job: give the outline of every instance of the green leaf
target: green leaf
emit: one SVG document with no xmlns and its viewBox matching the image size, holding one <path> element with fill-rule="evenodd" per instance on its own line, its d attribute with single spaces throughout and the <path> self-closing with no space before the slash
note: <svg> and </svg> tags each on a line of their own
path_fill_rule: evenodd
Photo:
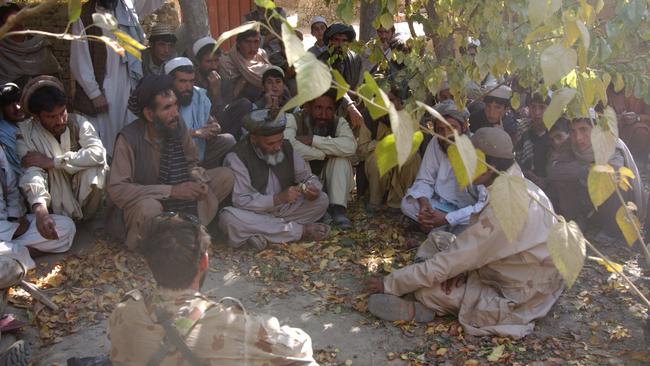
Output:
<svg viewBox="0 0 650 366">
<path fill-rule="evenodd" d="M 554 44 L 544 50 L 541 55 L 541 66 L 544 79 L 544 83 L 549 87 L 559 81 L 577 66 L 577 54 L 575 50 L 571 48 L 567 48 L 559 44 Z"/>
<path fill-rule="evenodd" d="M 398 166 L 397 151 L 395 137 L 393 134 L 389 134 L 380 141 L 378 143 L 374 152 L 376 156 L 377 165 L 380 173 L 382 176 L 395 167 Z M 418 131 L 413 134 L 412 141 L 412 147 L 411 154 L 416 153 L 424 138 L 422 131 Z"/>
<path fill-rule="evenodd" d="M 291 109 L 297 107 L 322 95 L 330 89 L 332 80 L 332 75 L 328 66 L 318 60 L 312 52 L 307 52 L 293 64 L 296 72 L 297 89 L 298 93 L 284 105 L 279 114 Z"/>
<path fill-rule="evenodd" d="M 490 206 L 493 210 L 496 218 L 510 243 L 514 242 L 519 236 L 525 225 L 528 217 L 529 199 L 526 181 L 522 177 L 506 174 L 502 174 L 495 179 L 493 183 L 489 188 L 490 194 Z"/>
<path fill-rule="evenodd" d="M 529 0 L 528 9 L 528 16 L 532 29 L 542 24 L 551 14 L 548 13 L 548 1 L 544 0 Z"/>
<path fill-rule="evenodd" d="M 350 86 L 337 69 L 331 69 L 332 73 L 334 77 L 334 79 L 338 85 L 336 86 L 337 90 L 337 95 L 336 99 L 338 100 L 344 96 L 349 90 Z"/>
<path fill-rule="evenodd" d="M 401 167 L 406 163 L 411 154 L 411 150 L 413 135 L 419 129 L 419 125 L 405 109 L 398 111 L 396 110 L 394 105 L 390 101 L 387 95 L 381 89 L 380 92 L 384 103 L 388 105 L 388 114 L 390 119 L 391 129 L 395 136 L 398 164 Z"/>
<path fill-rule="evenodd" d="M 393 17 L 392 14 L 388 13 L 385 13 L 381 15 L 380 20 L 381 25 L 386 29 L 389 29 L 393 27 L 394 23 Z"/>
<path fill-rule="evenodd" d="M 357 92 L 366 99 L 370 100 L 373 103 L 364 103 L 372 119 L 376 120 L 384 116 L 388 113 L 388 98 L 383 98 L 381 89 L 370 73 L 366 71 L 364 74 L 364 83 L 357 88 Z"/>
<path fill-rule="evenodd" d="M 613 179 L 615 172 L 613 168 L 609 165 L 595 165 L 589 170 L 588 181 L 588 191 L 592 202 L 596 208 L 600 207 L 616 190 L 616 186 Z"/>
<path fill-rule="evenodd" d="M 76 22 L 79 18 L 81 14 L 82 7 L 81 0 L 69 0 L 68 3 L 68 23 L 72 23 Z"/>
<path fill-rule="evenodd" d="M 575 222 L 571 221 L 568 224 L 561 216 L 560 219 L 551 229 L 547 241 L 547 247 L 555 266 L 564 279 L 569 289 L 574 284 L 584 264 L 586 253 L 586 244 L 583 234 L 578 226 Z"/>
<path fill-rule="evenodd" d="M 476 170 L 478 164 L 478 160 L 476 150 L 468 136 L 464 135 L 459 135 L 455 129 L 454 132 L 454 142 L 462 161 L 466 176 L 474 178 Z"/>
<path fill-rule="evenodd" d="M 296 35 L 294 31 L 286 22 L 282 22 L 281 29 L 282 27 L 282 39 L 285 49 L 285 53 L 289 66 L 293 66 L 307 51 L 305 51 L 304 46 L 302 42 Z"/>
<path fill-rule="evenodd" d="M 247 31 L 253 29 L 257 30 L 259 31 L 261 23 L 254 21 L 250 21 L 252 22 L 247 22 L 239 26 L 228 31 L 222 33 L 218 38 L 214 47 L 215 50 L 219 48 L 221 44 L 231 37 Z"/>
<path fill-rule="evenodd" d="M 495 347 L 487 358 L 488 362 L 498 362 L 503 356 L 504 351 L 505 347 L 504 345 L 500 345 L 496 347 Z M 532 0 L 533 2 L 537 0 Z"/>
<path fill-rule="evenodd" d="M 351 0 L 343 0 L 338 4 L 336 11 L 337 15 L 346 23 L 349 24 L 353 21 L 354 15 L 354 2 Z"/>
<path fill-rule="evenodd" d="M 621 91 L 625 86 L 625 82 L 622 74 L 620 73 L 616 73 L 616 76 L 614 80 L 614 91 L 617 93 Z"/>
<path fill-rule="evenodd" d="M 616 221 L 628 245 L 631 246 L 638 240 L 637 229 L 641 228 L 639 220 L 633 212 L 636 211 L 636 206 L 632 203 L 628 203 L 627 206 L 621 206 L 618 210 L 616 214 Z M 627 207 L 630 212 L 629 217 L 626 211 L 626 207 Z"/>
<path fill-rule="evenodd" d="M 609 128 L 604 128 L 599 124 L 594 126 L 591 133 L 591 140 L 592 146 L 595 156 L 595 164 L 600 165 L 607 165 L 615 150 L 617 138 Z"/>
<path fill-rule="evenodd" d="M 550 105 L 547 108 L 544 113 L 543 119 L 546 127 L 549 131 L 555 123 L 561 116 L 564 109 L 573 99 L 577 92 L 575 89 L 569 88 L 563 88 L 553 93 Z"/>
<path fill-rule="evenodd" d="M 591 42 L 590 38 L 590 34 L 588 29 L 583 21 L 579 19 L 576 19 L 576 24 L 578 29 L 585 49 L 589 49 L 590 43 Z"/>
<path fill-rule="evenodd" d="M 271 0 L 255 0 L 255 4 L 266 9 L 274 9 L 276 8 L 276 4 Z"/>
<path fill-rule="evenodd" d="M 468 177 L 466 168 L 460 153 L 456 145 L 450 145 L 447 151 L 447 155 L 453 170 L 460 189 L 463 189 L 469 185 L 479 176 L 483 174 L 487 171 L 487 166 L 483 163 L 485 160 L 485 155 L 482 151 L 475 149 L 477 160 L 476 168 L 471 180 Z"/>
</svg>

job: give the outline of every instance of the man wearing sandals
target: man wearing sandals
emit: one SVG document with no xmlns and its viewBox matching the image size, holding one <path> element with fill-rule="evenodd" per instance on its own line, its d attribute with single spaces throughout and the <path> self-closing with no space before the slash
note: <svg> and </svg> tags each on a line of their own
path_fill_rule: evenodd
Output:
<svg viewBox="0 0 650 366">
<path fill-rule="evenodd" d="M 219 223 L 220 227 L 227 235 L 229 244 L 234 247 L 240 247 L 246 244 L 258 250 L 263 250 L 269 243 L 280 243 L 300 240 L 315 241 L 324 239 L 329 234 L 330 226 L 315 223 L 325 215 L 329 203 L 328 196 L 322 190 L 322 185 L 305 161 L 283 136 L 286 124 L 287 115 L 283 115 L 276 119 L 274 113 L 267 109 L 254 110 L 244 118 L 244 128 L 250 133 L 226 156 L 224 164 L 234 170 L 235 180 L 232 197 L 233 207 L 224 208 L 221 213 Z"/>
<path fill-rule="evenodd" d="M 490 205 L 482 210 L 472 225 L 457 237 L 445 232 L 435 232 L 424 242 L 417 255 L 422 261 L 395 271 L 383 278 L 371 279 L 368 284 L 370 291 L 378 293 L 370 296 L 368 310 L 385 321 L 414 320 L 420 322 L 431 322 L 436 315 L 456 314 L 466 333 L 477 336 L 495 335 L 519 338 L 531 333 L 534 327 L 534 320 L 545 316 L 559 297 L 564 287 L 562 279 L 551 259 L 546 243 L 551 227 L 556 223 L 549 200 L 541 189 L 525 178 L 514 160 L 513 146 L 509 136 L 503 129 L 490 127 L 479 129 L 472 138 L 473 145 L 486 154 L 486 161 L 504 174 L 525 179 L 528 191 L 528 217 L 516 241 L 509 243 Z M 475 184 L 491 185 L 497 176 L 495 172 L 489 171 L 475 179 Z M 399 297 L 410 293 L 415 301 Z"/>
<path fill-rule="evenodd" d="M 128 293 L 126 299 L 118 305 L 109 320 L 109 335 L 111 342 L 110 358 L 113 365 L 216 365 L 223 366 L 246 365 L 252 366 L 273 365 L 315 365 L 310 336 L 300 329 L 282 325 L 275 317 L 253 313 L 246 309 L 236 300 L 228 298 L 215 302 L 199 292 L 209 267 L 210 237 L 195 217 L 184 214 L 165 213 L 152 219 L 150 230 L 143 242 L 142 252 L 157 284 L 156 289 L 146 293 L 135 291 Z"/>
</svg>

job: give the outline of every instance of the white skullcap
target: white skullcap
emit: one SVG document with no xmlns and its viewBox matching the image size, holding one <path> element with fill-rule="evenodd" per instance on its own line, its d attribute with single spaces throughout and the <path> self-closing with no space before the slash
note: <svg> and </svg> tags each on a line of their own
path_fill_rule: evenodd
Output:
<svg viewBox="0 0 650 366">
<path fill-rule="evenodd" d="M 315 16 L 311 19 L 310 26 L 312 26 L 317 23 L 324 23 L 327 27 L 327 22 L 325 18 L 321 16 Z"/>
<path fill-rule="evenodd" d="M 206 36 L 206 37 L 201 38 L 194 42 L 192 49 L 194 56 L 198 56 L 197 55 L 202 48 L 208 45 L 214 45 L 216 44 L 216 40 L 210 36 Z"/>
<path fill-rule="evenodd" d="M 169 75 L 170 74 L 176 69 L 180 67 L 187 66 L 194 66 L 191 60 L 185 57 L 176 57 L 166 62 L 164 66 L 164 70 L 165 74 Z"/>
<path fill-rule="evenodd" d="M 494 89 L 494 86 L 490 85 L 488 86 L 486 85 L 485 89 L 489 91 L 491 91 L 486 95 L 491 97 L 498 98 L 507 100 L 511 100 L 510 99 L 512 95 L 512 91 L 511 88 L 505 85 L 501 85 Z"/>
<path fill-rule="evenodd" d="M 470 37 L 467 38 L 467 46 L 470 47 L 480 47 L 481 45 L 481 43 L 479 39 L 474 38 L 470 36 Z"/>
</svg>

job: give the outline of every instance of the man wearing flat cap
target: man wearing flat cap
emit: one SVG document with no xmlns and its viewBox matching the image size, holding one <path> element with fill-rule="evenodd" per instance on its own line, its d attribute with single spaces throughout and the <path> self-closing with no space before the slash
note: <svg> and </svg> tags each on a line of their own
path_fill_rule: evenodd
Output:
<svg viewBox="0 0 650 366">
<path fill-rule="evenodd" d="M 143 233 L 146 229 L 150 219 L 165 211 L 183 212 L 197 217 L 203 225 L 208 225 L 216 215 L 220 204 L 232 191 L 233 181 L 232 171 L 227 168 L 216 168 L 208 170 L 199 167 L 199 155 L 189 130 L 181 119 L 178 109 L 176 96 L 173 90 L 173 80 L 169 75 L 160 76 L 150 75 L 142 79 L 130 98 L 130 108 L 140 118 L 123 128 L 118 135 L 108 188 L 108 192 L 114 206 L 109 206 L 107 230 L 118 239 L 125 238 L 125 244 L 131 249 L 137 249 Z"/>
<path fill-rule="evenodd" d="M 285 74 L 282 68 L 276 66 L 272 66 L 264 72 L 262 80 L 264 89 L 264 93 L 262 97 L 254 103 L 254 109 L 281 109 L 291 98 L 286 83 Z M 299 108 L 296 108 L 289 112 L 297 111 Z"/>
<path fill-rule="evenodd" d="M 376 278 L 368 281 L 369 291 L 378 293 L 370 296 L 368 308 L 371 313 L 385 320 L 392 321 L 403 320 L 407 321 L 430 322 L 437 315 L 456 315 L 467 334 L 478 336 L 496 335 L 519 338 L 530 334 L 534 328 L 534 321 L 546 315 L 562 293 L 564 286 L 562 278 L 552 262 L 546 243 L 551 227 L 556 223 L 556 219 L 547 209 L 552 209 L 552 205 L 542 190 L 524 177 L 514 159 L 512 140 L 502 128 L 480 128 L 472 137 L 472 142 L 476 148 L 484 152 L 488 163 L 503 173 L 525 181 L 528 190 L 527 199 L 528 212 L 525 224 L 515 242 L 509 242 L 492 209 L 489 205 L 479 212 L 473 224 L 458 236 L 444 232 L 432 233 L 421 246 L 417 255 L 421 261 L 398 270 L 383 278 Z M 497 176 L 495 172 L 489 170 L 474 180 L 474 184 L 491 185 Z M 416 301 L 401 298 L 405 294 L 412 294 Z"/>
<path fill-rule="evenodd" d="M 497 127 L 504 128 L 512 137 L 516 137 L 516 133 L 517 127 L 516 120 L 506 113 L 510 105 L 510 100 L 512 96 L 512 92 L 511 88 L 505 85 L 498 85 L 494 79 L 493 82 L 488 84 L 483 87 L 486 93 L 481 101 L 477 102 L 478 107 L 472 113 L 470 117 L 470 128 L 472 132 L 484 127 Z"/>
<path fill-rule="evenodd" d="M 448 157 L 448 150 L 449 144 L 445 141 L 434 138 L 429 143 L 427 147 L 415 181 L 406 193 L 401 203 L 401 210 L 404 215 L 417 223 L 420 229 L 426 233 L 440 230 L 459 233 L 468 227 L 472 215 L 481 211 L 487 203 L 487 191 L 484 186 L 471 185 L 464 189 L 460 189 L 458 182 Z M 468 110 L 459 108 L 451 99 L 433 106 L 448 121 L 449 126 L 438 120 L 434 120 L 434 130 L 440 135 L 452 139 L 454 130 L 460 135 L 467 133 L 467 119 L 469 115 Z"/>
<path fill-rule="evenodd" d="M 229 244 L 234 247 L 240 247 L 246 244 L 254 249 L 262 250 L 270 243 L 280 243 L 300 240 L 317 241 L 326 238 L 330 230 L 329 226 L 315 222 L 324 216 L 329 203 L 328 196 L 322 190 L 322 185 L 301 156 L 283 136 L 287 115 L 277 116 L 267 108 L 252 112 L 244 118 L 244 126 L 249 132 L 226 157 L 224 164 L 234 170 L 235 180 L 232 198 L 233 206 L 224 208 L 221 212 L 219 226 L 227 235 Z"/>
<path fill-rule="evenodd" d="M 149 47 L 141 53 L 143 69 L 143 75 L 155 74 L 159 75 L 163 73 L 163 64 L 176 56 L 175 47 L 177 40 L 175 27 L 167 24 L 159 23 L 152 27 L 149 35 L 148 42 Z"/>
<path fill-rule="evenodd" d="M 19 185 L 31 209 L 35 214 L 38 230 L 45 239 L 57 239 L 56 223 L 49 213 L 67 216 L 75 220 L 89 220 L 101 206 L 108 167 L 106 163 L 106 151 L 92 124 L 81 116 L 68 113 L 66 107 L 68 100 L 62 84 L 58 79 L 48 76 L 33 78 L 25 87 L 21 99 L 21 105 L 32 118 L 18 124 L 16 147 L 17 154 L 21 161 L 24 173 L 20 179 Z"/>
<path fill-rule="evenodd" d="M 16 134 L 18 131 L 18 123 L 26 119 L 27 117 L 20 103 L 21 93 L 21 89 L 15 83 L 7 83 L 0 86 L 0 144 L 3 145 L 8 162 L 17 176 L 21 176 L 23 171 L 16 150 Z"/>
<path fill-rule="evenodd" d="M 178 57 L 166 62 L 164 69 L 165 74 L 172 76 L 174 92 L 176 96 L 180 115 L 199 150 L 199 158 L 203 167 L 209 169 L 221 166 L 226 153 L 234 146 L 236 141 L 232 135 L 220 133 L 221 127 L 212 114 L 212 104 L 205 89 L 194 86 L 196 74 L 194 65 L 188 58 Z"/>
</svg>

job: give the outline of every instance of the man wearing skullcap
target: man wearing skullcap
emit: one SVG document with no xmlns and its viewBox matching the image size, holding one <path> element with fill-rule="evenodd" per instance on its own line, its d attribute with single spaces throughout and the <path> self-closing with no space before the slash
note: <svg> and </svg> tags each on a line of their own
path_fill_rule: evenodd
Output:
<svg viewBox="0 0 650 366">
<path fill-rule="evenodd" d="M 168 61 L 165 65 L 164 70 L 165 74 L 173 77 L 173 88 L 177 98 L 180 115 L 199 150 L 199 158 L 203 167 L 209 169 L 221 166 L 226 153 L 234 146 L 236 141 L 232 135 L 220 133 L 221 127 L 212 114 L 212 104 L 207 95 L 207 91 L 194 85 L 196 73 L 194 65 L 188 58 L 178 57 Z"/>
<path fill-rule="evenodd" d="M 485 153 L 487 162 L 503 174 L 525 180 L 527 190 L 526 198 L 527 214 L 524 226 L 515 240 L 510 243 L 491 206 L 487 206 L 477 213 L 475 222 L 458 236 L 444 232 L 431 233 L 417 252 L 418 262 L 395 271 L 383 278 L 375 278 L 368 281 L 369 291 L 377 294 L 371 295 L 368 304 L 369 311 L 380 318 L 389 321 L 403 321 L 431 322 L 436 315 L 456 315 L 466 334 L 477 336 L 506 336 L 518 338 L 526 336 L 533 331 L 535 320 L 546 316 L 563 291 L 564 285 L 562 278 L 551 260 L 546 241 L 556 220 L 550 211 L 553 207 L 542 190 L 524 177 L 514 159 L 513 146 L 509 136 L 503 129 L 489 127 L 480 129 L 471 137 L 474 147 Z M 498 175 L 489 169 L 474 180 L 474 184 L 491 186 Z M 400 297 L 411 293 L 415 301 Z"/>
<path fill-rule="evenodd" d="M 19 183 L 31 210 L 35 214 L 37 227 L 44 238 L 57 239 L 56 225 L 49 212 L 70 217 L 75 220 L 89 220 L 101 206 L 107 171 L 106 151 L 92 124 L 80 115 L 68 114 L 66 105 L 68 100 L 61 82 L 54 77 L 42 76 L 33 79 L 24 87 L 20 103 L 31 118 L 18 124 L 16 150 L 24 171 Z"/>
<path fill-rule="evenodd" d="M 361 81 L 363 70 L 362 59 L 357 53 L 347 48 L 348 44 L 356 39 L 356 33 L 354 29 L 351 25 L 340 23 L 333 23 L 326 30 L 323 37 L 324 43 L 329 49 L 320 55 L 319 59 L 338 71 L 350 86 L 350 89 L 355 90 Z M 359 110 L 350 96 L 346 93 L 340 106 L 348 121 L 353 129 L 359 128 L 363 122 L 363 118 Z M 328 50 L 333 49 L 332 53 Z"/>
<path fill-rule="evenodd" d="M 76 83 L 74 98 L 72 102 L 73 110 L 85 115 L 96 128 L 109 157 L 113 155 L 113 148 L 117 134 L 121 128 L 136 118 L 128 109 L 129 95 L 143 75 L 143 66 L 140 60 L 128 52 L 121 56 L 115 52 L 103 42 L 85 41 L 76 41 L 70 43 L 70 70 Z M 140 43 L 145 43 L 144 34 L 133 5 L 133 0 L 90 0 L 83 4 L 80 18 L 72 25 L 71 31 L 74 35 L 85 36 L 104 36 L 115 39 L 113 32 L 92 25 L 94 14 L 115 16 L 119 30 L 124 32 Z"/>
<path fill-rule="evenodd" d="M 159 23 L 153 26 L 149 35 L 148 42 L 149 47 L 141 53 L 143 69 L 143 75 L 155 74 L 159 75 L 163 73 L 163 64 L 169 60 L 175 57 L 175 46 L 177 39 L 175 33 L 175 29 L 173 26 Z"/>
<path fill-rule="evenodd" d="M 222 89 L 221 76 L 218 72 L 222 52 L 220 48 L 215 49 L 216 44 L 216 40 L 210 36 L 206 36 L 195 41 L 192 47 L 192 51 L 196 64 L 196 76 L 195 85 L 199 87 L 207 90 L 213 104 L 222 104 Z"/>
<path fill-rule="evenodd" d="M 131 249 L 137 249 L 150 219 L 165 211 L 183 212 L 198 218 L 202 224 L 208 225 L 216 215 L 219 205 L 232 191 L 233 181 L 232 171 L 226 167 L 207 170 L 199 166 L 199 155 L 189 130 L 180 118 L 176 96 L 173 90 L 173 77 L 150 75 L 141 80 L 130 99 L 130 108 L 140 118 L 123 128 L 118 135 L 108 188 L 108 193 L 113 204 L 108 215 L 107 230 L 118 239 L 125 239 L 125 244 Z"/>
<path fill-rule="evenodd" d="M 569 123 L 569 140 L 561 147 L 559 152 L 550 163 L 547 180 L 557 197 L 556 210 L 568 220 L 574 220 L 585 233 L 589 227 L 597 230 L 594 240 L 598 242 L 612 242 L 622 238 L 622 234 L 616 222 L 615 216 L 622 204 L 618 196 L 614 194 L 598 207 L 594 206 L 589 194 L 588 181 L 589 172 L 595 161 L 595 156 L 591 140 L 591 134 L 596 116 L 595 111 L 591 110 L 589 116 L 572 119 Z M 617 139 L 615 151 L 607 163 L 617 171 L 622 167 L 626 167 L 632 171 L 636 178 L 630 180 L 632 189 L 622 193 L 626 201 L 632 201 L 637 205 L 639 217 L 643 217 L 644 210 L 643 189 L 636 164 L 628 148 L 621 139 Z"/>
<path fill-rule="evenodd" d="M 270 243 L 280 243 L 300 240 L 317 241 L 326 238 L 329 233 L 329 226 L 315 223 L 324 216 L 328 206 L 328 196 L 322 190 L 322 185 L 301 156 L 283 136 L 287 121 L 287 113 L 276 117 L 274 112 L 266 109 L 252 111 L 245 119 L 244 126 L 248 131 L 248 135 L 238 142 L 233 151 L 226 156 L 225 165 L 230 167 L 235 173 L 235 183 L 232 196 L 233 206 L 224 208 L 221 212 L 219 226 L 227 234 L 229 246 L 240 247 L 246 244 L 258 250 L 262 250 Z"/>
<path fill-rule="evenodd" d="M 327 46 L 324 42 L 323 38 L 325 32 L 327 28 L 327 22 L 325 18 L 321 16 L 316 16 L 311 19 L 310 26 L 311 34 L 316 40 L 315 44 L 311 47 L 310 47 L 308 51 L 314 54 L 317 58 L 320 57 L 323 52 L 327 51 Z"/>
<path fill-rule="evenodd" d="M 22 169 L 20 165 L 20 160 L 17 155 L 16 150 L 16 134 L 18 130 L 18 123 L 26 119 L 26 115 L 20 103 L 21 94 L 21 90 L 15 83 L 7 83 L 0 86 L 0 143 L 4 148 L 7 159 L 14 172 L 17 176 L 22 175 Z"/>
<path fill-rule="evenodd" d="M 292 118 L 287 120 L 287 127 L 284 133 L 285 138 L 291 142 L 295 151 L 310 164 L 312 171 L 321 177 L 325 184 L 330 201 L 329 212 L 335 224 L 344 229 L 352 229 L 352 224 L 346 215 L 346 210 L 351 193 L 354 187 L 354 180 L 352 164 L 352 157 L 356 154 L 357 143 L 353 133 L 348 123 L 344 118 L 336 116 L 336 91 L 332 89 L 323 95 L 305 104 L 304 109 Z"/>
<path fill-rule="evenodd" d="M 458 182 L 448 157 L 448 151 L 449 143 L 441 139 L 434 138 L 429 142 L 414 183 L 407 191 L 401 203 L 401 210 L 404 215 L 418 224 L 421 230 L 427 233 L 440 230 L 458 233 L 462 232 L 470 223 L 471 216 L 481 211 L 487 203 L 488 193 L 484 186 L 471 185 L 464 189 L 460 189 Z M 469 114 L 467 110 L 459 108 L 451 99 L 433 106 L 448 122 L 449 126 L 436 119 L 434 123 L 434 129 L 437 134 L 452 139 L 454 130 L 460 135 L 467 133 L 467 121 Z"/>
</svg>

